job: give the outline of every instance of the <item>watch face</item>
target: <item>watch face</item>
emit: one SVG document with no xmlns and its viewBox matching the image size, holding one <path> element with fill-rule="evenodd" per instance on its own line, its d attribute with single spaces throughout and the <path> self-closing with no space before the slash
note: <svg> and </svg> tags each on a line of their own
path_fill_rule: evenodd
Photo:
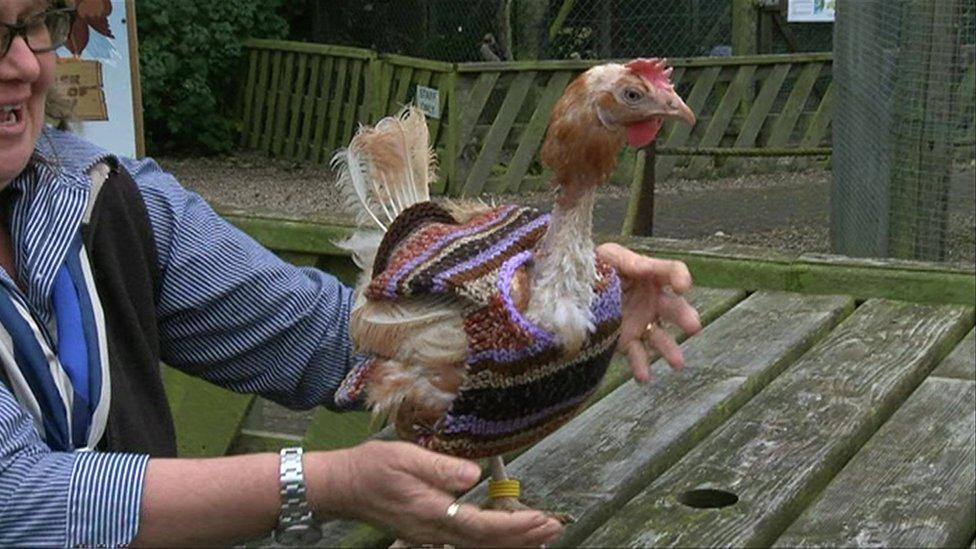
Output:
<svg viewBox="0 0 976 549">
<path fill-rule="evenodd" d="M 274 537 L 276 542 L 282 545 L 289 545 L 293 546 L 310 545 L 321 539 L 321 532 L 317 525 L 293 525 L 282 531 L 276 532 Z"/>
</svg>

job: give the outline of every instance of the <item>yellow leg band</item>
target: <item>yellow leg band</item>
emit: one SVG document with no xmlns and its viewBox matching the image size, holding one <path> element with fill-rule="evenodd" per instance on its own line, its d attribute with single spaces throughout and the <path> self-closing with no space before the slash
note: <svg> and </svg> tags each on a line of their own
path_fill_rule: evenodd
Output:
<svg viewBox="0 0 976 549">
<path fill-rule="evenodd" d="M 510 479 L 502 481 L 489 480 L 488 489 L 490 499 L 495 499 L 509 497 L 520 498 L 520 482 L 517 480 Z"/>
</svg>

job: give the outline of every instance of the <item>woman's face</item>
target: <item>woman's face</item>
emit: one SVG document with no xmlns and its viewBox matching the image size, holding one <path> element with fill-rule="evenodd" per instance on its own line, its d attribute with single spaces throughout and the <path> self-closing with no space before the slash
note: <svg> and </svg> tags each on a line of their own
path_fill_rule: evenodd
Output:
<svg viewBox="0 0 976 549">
<path fill-rule="evenodd" d="M 43 127 L 46 95 L 54 80 L 55 56 L 53 52 L 36 54 L 29 49 L 22 36 L 18 36 L 13 41 L 7 54 L 0 59 L 0 190 L 10 183 L 25 167 L 33 152 L 36 141 Z M 0 22 L 14 24 L 47 8 L 47 2 L 36 0 L 0 0 Z"/>
</svg>

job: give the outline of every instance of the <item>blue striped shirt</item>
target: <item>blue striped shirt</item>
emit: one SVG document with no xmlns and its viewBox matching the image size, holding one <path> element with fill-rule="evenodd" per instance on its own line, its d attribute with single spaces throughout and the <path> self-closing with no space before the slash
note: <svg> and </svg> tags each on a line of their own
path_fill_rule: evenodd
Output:
<svg viewBox="0 0 976 549">
<path fill-rule="evenodd" d="M 156 241 L 162 276 L 157 311 L 162 357 L 166 363 L 235 391 L 260 394 L 292 408 L 307 408 L 332 402 L 332 396 L 351 364 L 352 348 L 347 334 L 353 293 L 333 277 L 314 269 L 289 266 L 220 217 L 197 195 L 184 189 L 152 160 L 119 159 L 137 183 L 145 202 Z M 147 456 L 113 453 L 53 453 L 41 439 L 29 414 L 0 382 L 0 545 L 60 546 L 127 545 L 136 534 Z M 28 306 L 42 324 L 52 326 L 51 291 L 54 276 L 81 221 L 90 185 L 89 168 L 110 155 L 75 136 L 46 128 L 38 143 L 37 154 L 49 162 L 35 163 L 10 185 L 15 189 L 10 222 L 15 258 L 26 296 L 0 268 L 0 282 Z"/>
</svg>

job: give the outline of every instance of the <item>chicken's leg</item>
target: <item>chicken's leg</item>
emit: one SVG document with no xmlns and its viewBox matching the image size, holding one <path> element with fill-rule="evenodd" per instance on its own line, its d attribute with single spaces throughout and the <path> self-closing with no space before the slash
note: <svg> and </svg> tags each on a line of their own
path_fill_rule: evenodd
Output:
<svg viewBox="0 0 976 549">
<path fill-rule="evenodd" d="M 489 501 L 483 506 L 488 509 L 502 510 L 511 512 L 532 509 L 520 500 L 520 487 L 518 481 L 510 479 L 506 473 L 503 455 L 490 458 Z M 575 521 L 569 514 L 545 511 L 545 513 L 565 524 Z"/>
</svg>

